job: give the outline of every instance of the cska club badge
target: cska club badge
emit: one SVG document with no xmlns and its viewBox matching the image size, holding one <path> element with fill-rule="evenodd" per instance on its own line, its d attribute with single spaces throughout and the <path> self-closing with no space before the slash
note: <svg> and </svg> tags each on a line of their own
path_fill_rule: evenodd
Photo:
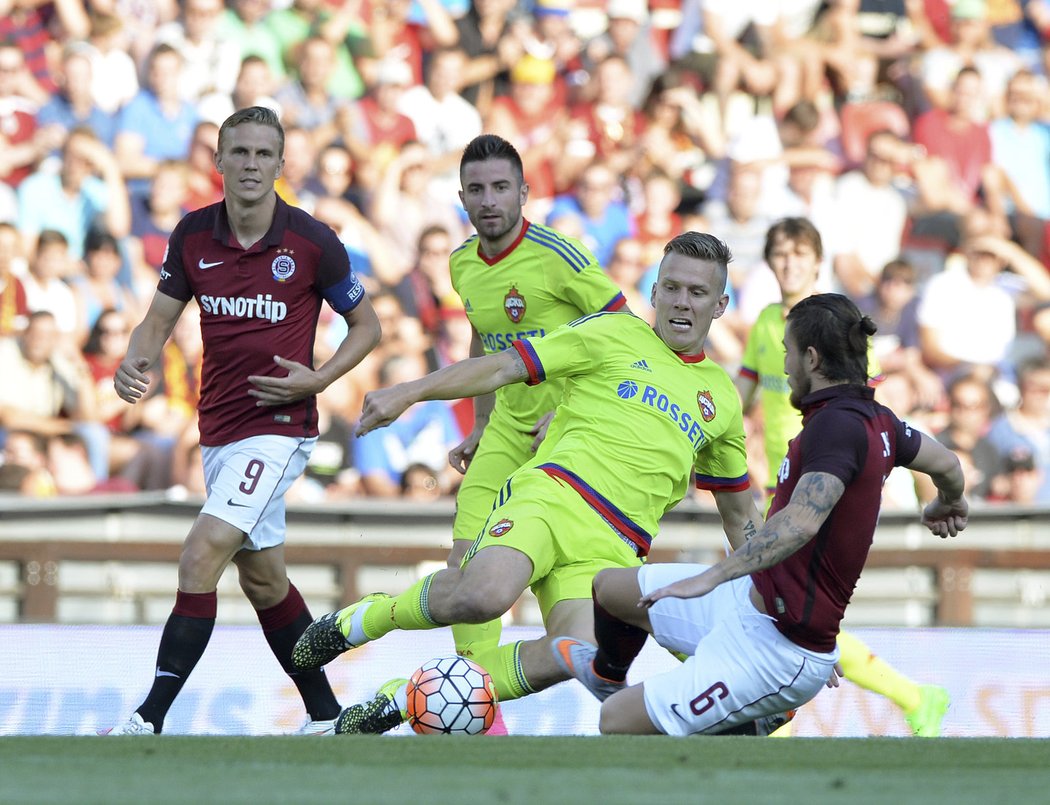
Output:
<svg viewBox="0 0 1050 805">
<path fill-rule="evenodd" d="M 716 409 L 710 391 L 706 390 L 697 392 L 697 403 L 704 421 L 709 422 L 713 420 L 716 414 Z"/>
<path fill-rule="evenodd" d="M 508 317 L 514 324 L 518 324 L 523 320 L 526 310 L 526 300 L 513 285 L 504 298 L 504 308 Z"/>
<path fill-rule="evenodd" d="M 504 517 L 489 529 L 489 534 L 494 537 L 501 537 L 510 531 L 513 528 L 514 522 Z"/>
</svg>

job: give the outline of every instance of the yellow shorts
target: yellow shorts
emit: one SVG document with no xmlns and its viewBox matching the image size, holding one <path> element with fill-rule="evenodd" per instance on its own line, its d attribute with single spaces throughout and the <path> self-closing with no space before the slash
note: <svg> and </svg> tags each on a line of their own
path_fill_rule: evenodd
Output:
<svg viewBox="0 0 1050 805">
<path fill-rule="evenodd" d="M 486 547 L 499 545 L 512 548 L 526 555 L 532 561 L 533 569 L 529 584 L 539 603 L 544 620 L 557 602 L 573 599 L 590 599 L 593 577 L 604 568 L 639 567 L 644 561 L 637 556 L 635 547 L 627 542 L 568 485 L 539 469 L 530 467 L 517 472 L 497 494 L 497 506 L 492 511 L 481 533 L 464 558 L 464 566 L 475 555 Z"/>
<path fill-rule="evenodd" d="M 512 474 L 534 456 L 531 446 L 535 436 L 490 422 L 485 431 L 456 496 L 456 513 L 453 528 L 453 540 L 475 540 L 493 510 L 498 491 Z"/>
</svg>

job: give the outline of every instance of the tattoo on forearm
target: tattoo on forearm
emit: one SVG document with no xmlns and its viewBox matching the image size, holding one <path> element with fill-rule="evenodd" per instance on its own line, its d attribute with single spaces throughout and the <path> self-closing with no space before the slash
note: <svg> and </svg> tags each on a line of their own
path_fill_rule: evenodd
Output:
<svg viewBox="0 0 1050 805">
<path fill-rule="evenodd" d="M 749 539 L 736 554 L 742 564 L 743 575 L 769 567 L 786 558 L 803 546 L 817 531 L 843 493 L 844 485 L 838 478 L 827 473 L 808 473 L 802 478 L 794 491 L 789 505 L 772 517 L 758 534 Z"/>
<path fill-rule="evenodd" d="M 755 536 L 758 531 L 758 528 L 752 519 L 748 519 L 743 528 L 743 532 L 745 543 L 749 541 Z"/>
<path fill-rule="evenodd" d="M 529 375 L 528 369 L 523 359 L 516 349 L 507 350 L 511 353 L 513 361 L 513 369 L 515 377 L 518 381 L 523 381 L 528 379 Z"/>
</svg>

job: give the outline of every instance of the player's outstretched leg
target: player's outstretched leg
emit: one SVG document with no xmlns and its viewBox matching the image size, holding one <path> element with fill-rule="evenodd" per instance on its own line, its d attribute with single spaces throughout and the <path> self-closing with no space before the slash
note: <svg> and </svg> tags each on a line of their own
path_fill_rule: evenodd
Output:
<svg viewBox="0 0 1050 805">
<path fill-rule="evenodd" d="M 841 631 L 837 639 L 844 676 L 854 684 L 890 699 L 902 709 L 906 723 L 916 737 L 938 737 L 941 732 L 941 724 L 949 705 L 949 697 L 945 688 L 934 685 L 921 685 L 907 677 L 879 657 L 863 642 L 849 632 Z"/>
<path fill-rule="evenodd" d="M 361 627 L 360 622 L 365 612 L 374 602 L 391 598 L 386 593 L 373 593 L 342 609 L 322 616 L 311 623 L 297 641 L 292 652 L 292 660 L 296 668 L 301 671 L 313 670 L 322 667 L 343 653 L 353 648 L 359 647 L 370 640 Z"/>
<path fill-rule="evenodd" d="M 626 681 L 609 680 L 597 674 L 594 669 L 594 659 L 597 653 L 597 646 L 569 637 L 563 636 L 552 639 L 551 648 L 555 660 L 561 669 L 575 678 L 597 698 L 601 701 L 626 688 Z"/>
<path fill-rule="evenodd" d="M 402 678 L 395 678 L 382 685 L 371 701 L 353 705 L 344 709 L 336 720 L 335 734 L 382 734 L 402 724 L 407 718 L 407 687 L 409 680 Z"/>
<path fill-rule="evenodd" d="M 915 737 L 940 737 L 943 720 L 950 704 L 950 698 L 946 689 L 936 685 L 919 685 L 919 704 L 912 710 L 905 713 L 905 719 Z"/>
</svg>

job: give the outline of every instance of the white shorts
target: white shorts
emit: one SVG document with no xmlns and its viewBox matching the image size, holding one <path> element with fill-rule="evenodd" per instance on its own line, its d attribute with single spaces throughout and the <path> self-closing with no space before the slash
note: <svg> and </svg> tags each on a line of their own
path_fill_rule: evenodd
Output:
<svg viewBox="0 0 1050 805">
<path fill-rule="evenodd" d="M 259 435 L 221 446 L 202 446 L 201 452 L 208 497 L 201 511 L 232 525 L 245 533 L 244 549 L 259 550 L 283 544 L 285 537 L 285 508 L 284 495 L 292 484 L 304 471 L 317 439 L 270 435 Z"/>
<path fill-rule="evenodd" d="M 723 584 L 704 597 L 687 599 L 667 598 L 659 600 L 648 612 L 655 640 L 665 648 L 691 655 L 680 667 L 644 680 L 644 701 L 652 723 L 667 735 L 713 734 L 760 717 L 792 710 L 811 700 L 826 683 L 838 658 L 837 648 L 831 653 L 818 653 L 800 647 L 781 634 L 770 617 L 758 611 L 748 598 L 752 583 L 748 576 Z M 670 564 L 649 564 L 640 569 L 638 580 L 643 594 L 704 571 L 707 565 Z"/>
</svg>

